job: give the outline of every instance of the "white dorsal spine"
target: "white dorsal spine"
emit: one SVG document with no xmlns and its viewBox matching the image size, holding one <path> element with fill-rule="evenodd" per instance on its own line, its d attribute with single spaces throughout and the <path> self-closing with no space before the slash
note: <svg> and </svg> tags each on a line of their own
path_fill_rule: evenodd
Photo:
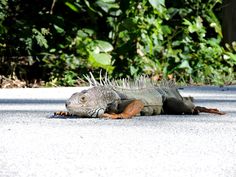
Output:
<svg viewBox="0 0 236 177">
<path fill-rule="evenodd" d="M 107 72 L 103 78 L 101 73 L 100 72 L 100 77 L 98 82 L 90 71 L 89 75 L 85 76 L 90 85 L 90 86 L 95 87 L 107 87 L 116 91 L 128 93 L 130 93 L 134 92 L 133 94 L 137 92 L 137 94 L 148 93 L 150 93 L 150 97 L 156 90 L 160 94 L 165 97 L 173 97 L 178 99 L 181 100 L 183 99 L 175 85 L 174 81 L 171 81 L 163 80 L 159 82 L 155 81 L 152 81 L 152 79 L 146 76 L 140 76 L 134 81 L 135 80 L 130 80 L 130 78 L 125 78 L 117 80 L 110 80 L 108 77 Z"/>
<path fill-rule="evenodd" d="M 163 94 L 166 94 L 167 90 L 177 89 L 175 84 L 174 81 L 169 81 L 165 80 L 159 81 L 161 82 L 152 81 L 152 79 L 148 77 L 143 75 L 134 80 L 132 80 L 128 77 L 129 78 L 125 78 L 116 80 L 111 80 L 109 79 L 107 74 L 106 72 L 104 76 L 103 77 L 100 71 L 100 76 L 99 81 L 96 80 L 94 76 L 90 71 L 88 76 L 87 74 L 85 77 L 89 84 L 94 87 L 95 86 L 103 86 L 115 89 L 129 89 L 131 90 L 142 89 L 159 88 L 157 89 L 161 92 L 163 91 L 162 95 Z"/>
</svg>

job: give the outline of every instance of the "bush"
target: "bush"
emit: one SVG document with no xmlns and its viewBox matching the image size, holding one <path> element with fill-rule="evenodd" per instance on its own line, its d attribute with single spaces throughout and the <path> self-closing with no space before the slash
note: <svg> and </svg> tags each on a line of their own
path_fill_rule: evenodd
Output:
<svg viewBox="0 0 236 177">
<path fill-rule="evenodd" d="M 49 1 L 43 0 L 39 5 L 35 6 L 36 1 L 10 1 L 2 0 L 0 4 L 0 49 L 3 56 L 2 63 L 15 63 L 19 66 L 19 60 L 11 60 L 11 56 L 31 56 L 25 62 L 28 66 L 33 64 L 39 67 L 41 71 L 40 78 L 61 85 L 75 85 L 77 79 L 89 71 L 98 72 L 102 69 L 116 77 L 136 76 L 142 74 L 152 75 L 156 78 L 171 78 L 179 81 L 218 84 L 228 83 L 235 79 L 235 70 L 236 58 L 235 45 L 222 46 L 222 34 L 219 19 L 221 0 L 211 0 L 207 2 L 200 0 L 179 0 L 175 1 L 165 0 L 146 0 L 142 1 L 128 0 L 98 0 L 93 3 L 87 0 L 71 0 Z M 17 71 L 13 68 L 10 73 Z"/>
</svg>

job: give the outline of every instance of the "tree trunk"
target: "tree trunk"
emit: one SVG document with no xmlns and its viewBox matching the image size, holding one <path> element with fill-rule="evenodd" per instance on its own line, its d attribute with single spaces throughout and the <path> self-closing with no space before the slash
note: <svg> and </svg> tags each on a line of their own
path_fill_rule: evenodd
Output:
<svg viewBox="0 0 236 177">
<path fill-rule="evenodd" d="M 223 23 L 222 27 L 223 33 L 223 39 L 224 43 L 228 43 L 230 44 L 234 41 L 236 41 L 236 0 L 223 0 Z"/>
</svg>

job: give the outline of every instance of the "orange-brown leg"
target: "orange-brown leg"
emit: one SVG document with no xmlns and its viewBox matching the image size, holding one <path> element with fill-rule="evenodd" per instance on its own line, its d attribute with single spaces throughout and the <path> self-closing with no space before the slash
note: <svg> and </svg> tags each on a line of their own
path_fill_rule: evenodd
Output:
<svg viewBox="0 0 236 177">
<path fill-rule="evenodd" d="M 140 100 L 135 100 L 133 101 L 126 106 L 123 112 L 118 114 L 112 113 L 111 114 L 107 113 L 102 114 L 100 117 L 104 118 L 119 119 L 126 119 L 131 118 L 139 113 L 143 109 L 144 105 Z"/>
<path fill-rule="evenodd" d="M 197 106 L 193 109 L 196 111 L 200 112 L 204 112 L 209 113 L 223 115 L 227 113 L 222 112 L 217 109 L 211 108 L 209 108 Z"/>
</svg>

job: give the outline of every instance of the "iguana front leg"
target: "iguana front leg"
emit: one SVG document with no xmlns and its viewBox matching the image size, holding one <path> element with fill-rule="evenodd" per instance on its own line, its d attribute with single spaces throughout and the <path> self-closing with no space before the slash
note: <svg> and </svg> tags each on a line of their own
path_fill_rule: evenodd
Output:
<svg viewBox="0 0 236 177">
<path fill-rule="evenodd" d="M 54 112 L 54 116 L 71 116 L 73 115 L 68 112 L 60 111 L 58 112 Z"/>
<path fill-rule="evenodd" d="M 197 106 L 194 108 L 194 113 L 195 111 L 198 112 L 202 112 L 216 114 L 223 115 L 227 113 L 222 112 L 217 109 L 213 108 L 209 108 Z"/>
<path fill-rule="evenodd" d="M 105 113 L 100 116 L 102 118 L 119 119 L 126 119 L 131 118 L 136 115 L 142 110 L 144 106 L 143 102 L 142 102 L 139 100 L 134 100 L 127 105 L 122 113 L 117 113 L 119 114 L 113 113 Z"/>
</svg>

